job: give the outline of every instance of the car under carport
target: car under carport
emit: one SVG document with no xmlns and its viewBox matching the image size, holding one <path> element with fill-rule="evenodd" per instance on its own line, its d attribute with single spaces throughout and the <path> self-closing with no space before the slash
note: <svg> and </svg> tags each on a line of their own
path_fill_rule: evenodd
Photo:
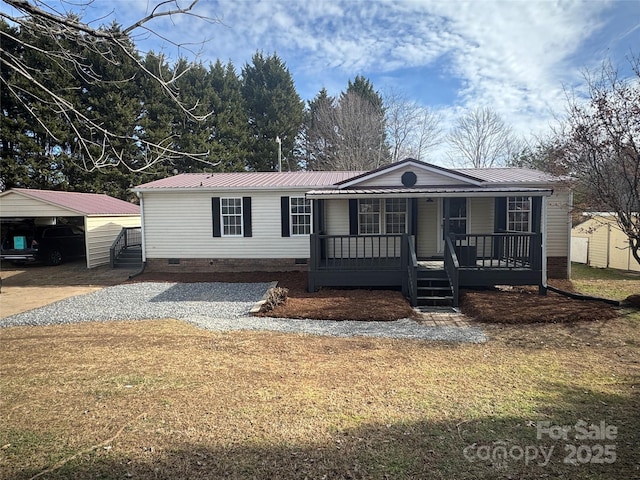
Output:
<svg viewBox="0 0 640 480">
<path fill-rule="evenodd" d="M 83 227 L 85 234 L 86 266 L 90 268 L 109 263 L 111 245 L 124 228 L 141 227 L 140 206 L 102 194 L 14 188 L 0 193 L 0 221 L 5 226 L 19 222 L 30 223 L 34 225 L 51 225 L 63 223 Z"/>
</svg>

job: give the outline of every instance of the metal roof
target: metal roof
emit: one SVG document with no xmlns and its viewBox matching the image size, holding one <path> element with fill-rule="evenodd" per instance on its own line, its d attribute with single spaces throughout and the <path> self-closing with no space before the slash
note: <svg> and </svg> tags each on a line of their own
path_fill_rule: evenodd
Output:
<svg viewBox="0 0 640 480">
<path fill-rule="evenodd" d="M 239 172 L 217 173 L 203 173 L 181 174 L 174 176 L 140 185 L 132 190 L 139 191 L 161 189 L 193 189 L 200 188 L 223 189 L 249 189 L 272 188 L 309 188 L 331 186 L 341 181 L 361 174 L 361 171 L 298 171 L 294 172 Z"/>
<path fill-rule="evenodd" d="M 0 193 L 0 197 L 11 194 L 17 194 L 32 198 L 51 205 L 66 209 L 83 216 L 98 215 L 140 215 L 140 206 L 102 194 L 57 191 L 17 188 L 13 189 Z"/>
<path fill-rule="evenodd" d="M 557 182 L 563 179 L 541 171 L 525 168 L 511 168 L 506 167 L 502 168 L 469 168 L 455 169 L 456 172 L 474 177 L 490 183 L 542 183 Z"/>
<path fill-rule="evenodd" d="M 136 186 L 133 191 L 208 189 L 214 190 L 227 189 L 261 189 L 294 188 L 307 189 L 327 187 L 349 188 L 358 184 L 360 179 L 364 179 L 372 175 L 384 175 L 387 170 L 391 171 L 406 165 L 414 164 L 418 168 L 424 168 L 437 173 L 447 174 L 466 185 L 467 181 L 475 186 L 486 185 L 546 185 L 564 180 L 547 173 L 525 168 L 472 168 L 450 169 L 410 159 L 390 164 L 368 172 L 358 171 L 307 171 L 285 172 L 237 172 L 215 173 L 185 173 Z"/>
<path fill-rule="evenodd" d="M 548 188 L 499 187 L 484 186 L 480 187 L 466 186 L 435 186 L 433 187 L 403 188 L 360 188 L 340 189 L 336 188 L 313 190 L 306 193 L 306 196 L 310 198 L 354 198 L 371 196 L 416 197 L 451 197 L 469 194 L 476 197 L 488 196 L 493 197 L 501 194 L 507 196 L 528 196 L 533 195 L 548 196 L 552 194 L 552 189 Z"/>
</svg>

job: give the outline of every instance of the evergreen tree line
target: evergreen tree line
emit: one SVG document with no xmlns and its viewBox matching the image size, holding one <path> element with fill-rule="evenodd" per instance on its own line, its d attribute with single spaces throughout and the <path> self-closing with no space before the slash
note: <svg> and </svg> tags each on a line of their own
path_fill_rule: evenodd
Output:
<svg viewBox="0 0 640 480">
<path fill-rule="evenodd" d="M 132 40 L 126 37 L 127 51 L 117 53 L 117 58 L 102 54 L 98 38 L 89 48 L 50 37 L 34 37 L 34 31 L 0 22 L 2 36 L 0 72 L 2 76 L 0 142 L 2 161 L 0 176 L 3 188 L 21 187 L 105 193 L 125 199 L 131 186 L 171 175 L 175 173 L 250 171 L 278 171 L 278 147 L 283 157 L 283 170 L 314 169 L 364 169 L 376 167 L 391 160 L 385 129 L 383 100 L 369 80 L 359 76 L 349 82 L 345 91 L 337 98 L 330 97 L 324 89 L 306 106 L 296 91 L 292 77 L 284 62 L 275 54 L 255 53 L 239 72 L 231 62 L 197 63 L 181 59 L 170 65 L 163 56 L 151 52 L 141 57 Z M 76 68 L 71 68 L 52 54 L 62 47 L 77 58 Z M 7 66 L 17 62 L 30 68 L 19 75 Z M 169 94 L 154 78 L 159 78 L 172 88 Z M 117 23 L 105 28 L 120 35 Z M 141 74 L 140 63 L 151 75 Z M 107 133 L 111 149 L 105 149 Z M 152 155 L 162 161 L 148 161 Z"/>
</svg>

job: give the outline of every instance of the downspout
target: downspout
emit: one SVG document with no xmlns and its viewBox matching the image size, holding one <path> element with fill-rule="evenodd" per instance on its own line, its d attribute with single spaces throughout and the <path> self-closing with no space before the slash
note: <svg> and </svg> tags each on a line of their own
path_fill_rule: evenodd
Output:
<svg viewBox="0 0 640 480">
<path fill-rule="evenodd" d="M 567 240 L 568 245 L 567 256 L 567 278 L 571 279 L 572 270 L 571 265 L 571 254 L 572 244 L 571 240 L 572 234 L 572 217 L 571 212 L 573 212 L 573 191 L 569 189 L 569 208 L 567 218 L 568 235 Z M 587 256 L 588 254 L 588 247 L 587 249 Z M 587 260 L 588 263 L 588 257 Z"/>
<path fill-rule="evenodd" d="M 610 254 L 611 224 L 607 222 L 607 247 L 606 252 L 607 250 L 606 263 L 606 268 L 610 268 Z"/>
<path fill-rule="evenodd" d="M 133 273 L 127 278 L 131 279 L 143 273 L 145 269 L 146 265 L 146 248 L 144 223 L 144 202 L 142 192 L 136 192 L 137 197 L 140 199 L 140 211 L 141 229 L 142 265 L 139 271 Z"/>
<path fill-rule="evenodd" d="M 542 195 L 542 203 L 541 208 L 540 221 L 542 255 L 542 284 L 544 289 L 548 289 L 547 268 L 547 201 L 547 197 Z"/>
<path fill-rule="evenodd" d="M 83 220 L 84 231 L 85 237 L 85 254 L 86 266 L 89 270 L 90 266 L 91 259 L 90 258 L 89 238 L 88 229 L 87 215 L 84 215 Z"/>
</svg>

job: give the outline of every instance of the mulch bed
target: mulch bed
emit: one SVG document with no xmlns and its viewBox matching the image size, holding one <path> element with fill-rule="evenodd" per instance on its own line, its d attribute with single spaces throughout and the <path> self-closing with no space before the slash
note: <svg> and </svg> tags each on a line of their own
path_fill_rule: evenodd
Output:
<svg viewBox="0 0 640 480">
<path fill-rule="evenodd" d="M 210 282 L 228 282 L 233 283 L 278 281 L 278 286 L 288 288 L 288 297 L 285 302 L 274 309 L 259 315 L 270 317 L 368 321 L 373 320 L 388 321 L 415 316 L 414 311 L 399 291 L 370 289 L 332 289 L 324 288 L 315 293 L 307 292 L 307 272 L 246 272 L 224 273 L 160 273 L 148 272 L 136 277 L 131 281 Z M 550 292 L 545 296 L 538 295 L 537 288 L 516 287 L 504 290 L 463 291 L 461 298 L 461 311 L 479 322 L 511 324 L 536 323 L 559 323 L 607 320 L 620 316 L 619 311 L 610 305 L 595 301 L 576 300 Z M 569 280 L 554 280 L 553 285 L 565 291 L 575 291 Z"/>
<path fill-rule="evenodd" d="M 521 287 L 515 287 L 507 290 L 463 291 L 460 308 L 462 312 L 480 322 L 512 324 L 537 323 L 565 323 L 570 322 L 610 320 L 619 316 L 620 312 L 612 306 L 603 302 L 573 299 L 551 292 L 544 296 L 538 294 L 537 288 Z M 563 281 L 561 285 L 554 281 L 554 286 L 566 291 L 574 291 L 569 281 Z"/>
</svg>

